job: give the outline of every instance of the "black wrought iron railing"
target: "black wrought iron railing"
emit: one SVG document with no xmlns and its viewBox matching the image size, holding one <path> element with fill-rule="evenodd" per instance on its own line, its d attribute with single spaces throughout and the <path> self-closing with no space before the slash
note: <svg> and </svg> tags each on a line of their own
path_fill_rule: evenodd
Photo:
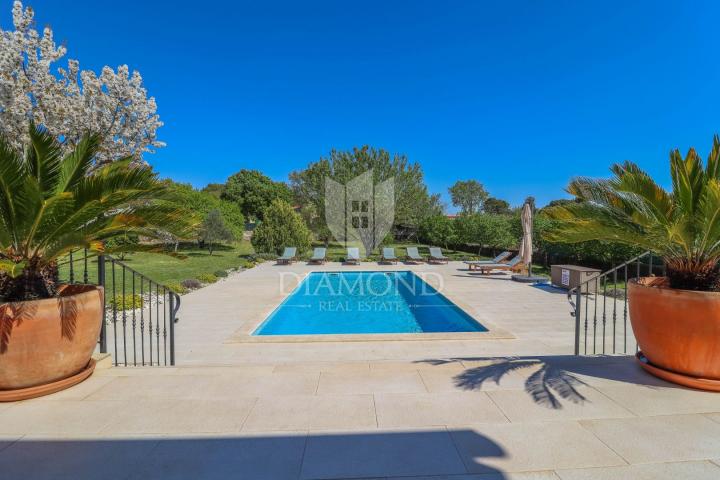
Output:
<svg viewBox="0 0 720 480">
<path fill-rule="evenodd" d="M 117 259 L 109 255 L 96 255 L 86 250 L 71 252 L 58 266 L 61 281 L 72 284 L 81 283 L 102 285 L 105 290 L 101 331 L 98 341 L 100 353 L 111 353 L 115 366 L 155 366 L 175 364 L 175 323 L 179 320 L 177 316 L 180 305 L 180 296 L 166 286 L 156 282 Z"/>
<path fill-rule="evenodd" d="M 568 291 L 568 300 L 575 323 L 574 355 L 624 354 L 637 352 L 637 346 L 630 323 L 627 294 L 628 281 L 642 276 L 665 275 L 665 266 L 661 258 L 648 251 L 609 270 L 587 280 L 578 286 Z"/>
</svg>

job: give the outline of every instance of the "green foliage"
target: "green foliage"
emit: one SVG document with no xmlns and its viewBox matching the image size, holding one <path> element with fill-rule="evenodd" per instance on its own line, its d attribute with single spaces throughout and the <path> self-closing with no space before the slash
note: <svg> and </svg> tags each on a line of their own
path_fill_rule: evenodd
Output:
<svg viewBox="0 0 720 480">
<path fill-rule="evenodd" d="M 410 163 L 406 155 L 396 154 L 391 156 L 387 151 L 364 146 L 350 151 L 342 151 L 332 150 L 329 156 L 311 164 L 304 170 L 291 172 L 290 181 L 296 199 L 303 208 L 309 208 L 308 212 L 303 214 L 318 239 L 325 241 L 331 236 L 325 226 L 325 181 L 326 177 L 343 184 L 372 168 L 375 185 L 394 177 L 395 191 L 395 207 L 394 226 L 403 225 L 417 226 L 424 217 L 441 213 L 442 209 L 438 195 L 430 195 L 425 184 L 421 167 L 418 163 Z"/>
<path fill-rule="evenodd" d="M 262 223 L 254 230 L 251 242 L 255 249 L 260 252 L 280 254 L 284 247 L 293 246 L 297 248 L 298 256 L 309 249 L 311 242 L 311 234 L 299 214 L 295 212 L 290 204 L 281 200 L 275 200 L 264 210 Z"/>
<path fill-rule="evenodd" d="M 482 209 L 484 213 L 493 214 L 503 215 L 507 215 L 511 213 L 510 205 L 507 201 L 493 197 L 489 197 L 484 201 Z"/>
<path fill-rule="evenodd" d="M 165 184 L 169 189 L 178 201 L 194 212 L 202 218 L 206 218 L 211 211 L 216 210 L 220 212 L 223 222 L 232 233 L 235 239 L 242 238 L 245 228 L 245 218 L 237 204 L 227 201 L 222 200 L 211 191 L 209 192 L 204 189 L 202 191 L 194 189 L 191 185 L 172 182 L 171 180 L 164 180 Z M 187 238 L 187 240 L 194 240 L 194 238 Z"/>
<path fill-rule="evenodd" d="M 199 237 L 201 241 L 207 244 L 210 255 L 212 255 L 215 243 L 222 242 L 231 242 L 234 238 L 232 231 L 227 228 L 224 222 L 221 214 L 219 210 L 214 209 L 209 212 L 200 227 L 199 232 Z"/>
<path fill-rule="evenodd" d="M 458 242 L 455 226 L 454 224 L 455 220 L 451 219 L 444 215 L 433 215 L 422 220 L 419 227 L 418 234 L 420 240 L 428 244 L 448 248 L 449 246 Z"/>
<path fill-rule="evenodd" d="M 223 278 L 228 277 L 228 272 L 225 270 L 218 270 L 214 272 L 214 275 L 219 278 Z"/>
<path fill-rule="evenodd" d="M 456 233 L 459 241 L 470 244 L 478 244 L 482 247 L 486 247 L 494 250 L 499 249 L 506 249 L 517 248 L 520 240 L 520 237 L 515 230 L 514 226 L 516 223 L 514 217 L 507 215 L 495 215 L 480 213 L 473 214 L 459 215 L 455 220 Z"/>
<path fill-rule="evenodd" d="M 201 192 L 210 194 L 218 198 L 220 198 L 224 189 L 224 184 L 218 183 L 210 183 L 204 187 Z"/>
<path fill-rule="evenodd" d="M 229 177 L 222 192 L 221 197 L 225 200 L 235 203 L 246 217 L 250 219 L 263 219 L 263 213 L 273 200 L 278 199 L 290 203 L 292 199 L 292 190 L 284 183 L 274 181 L 259 171 L 244 169 Z"/>
<path fill-rule="evenodd" d="M 106 253 L 111 253 L 120 260 L 125 260 L 127 253 L 132 252 L 139 244 L 139 239 L 137 235 L 123 234 L 108 240 L 104 243 Z"/>
<path fill-rule="evenodd" d="M 189 235 L 198 223 L 193 213 L 174 201 L 149 167 L 132 165 L 132 157 L 101 165 L 93 164 L 102 139 L 95 135 L 84 135 L 75 148 L 65 155 L 58 141 L 42 128 L 30 124 L 29 133 L 30 139 L 23 155 L 12 148 L 10 139 L 0 138 L 0 299 L 10 301 L 53 297 L 57 290 L 55 271 L 57 260 L 74 250 L 86 248 L 94 252 L 103 252 L 105 242 L 120 236 L 140 236 L 151 239 L 163 238 L 166 234 Z"/>
<path fill-rule="evenodd" d="M 720 290 L 720 272 L 718 265 L 720 258 L 720 139 L 716 135 L 705 167 L 695 150 L 691 148 L 684 160 L 677 149 L 670 153 L 672 192 L 667 191 L 654 182 L 650 176 L 633 163 L 616 164 L 611 169 L 613 176 L 610 180 L 579 178 L 572 180 L 567 191 L 577 198 L 578 202 L 553 207 L 546 210 L 547 215 L 559 224 L 544 235 L 547 240 L 570 243 L 594 240 L 612 241 L 656 252 L 664 258 L 671 286 L 675 288 L 698 290 Z"/>
<path fill-rule="evenodd" d="M 180 295 L 182 295 L 188 292 L 188 289 L 185 287 L 179 282 L 168 282 L 164 285 L 169 289 Z"/>
<path fill-rule="evenodd" d="M 451 200 L 453 205 L 460 208 L 462 214 L 473 214 L 480 211 L 483 204 L 488 197 L 488 193 L 480 182 L 474 180 L 458 181 L 448 189 L 451 196 Z"/>
<path fill-rule="evenodd" d="M 116 294 L 115 296 L 108 298 L 107 302 L 106 302 L 108 306 L 113 307 L 118 310 L 131 310 L 136 309 L 143 308 L 144 302 L 143 297 L 139 294 L 132 295 L 134 294 L 129 293 L 124 295 L 120 294 Z"/>
<path fill-rule="evenodd" d="M 254 267 L 255 265 L 256 264 L 252 261 L 247 259 L 240 259 L 239 266 L 240 267 L 244 269 L 249 269 Z"/>
<path fill-rule="evenodd" d="M 205 284 L 210 284 L 214 283 L 218 281 L 218 277 L 213 274 L 207 273 L 203 273 L 205 274 L 200 274 L 197 278 L 198 281 Z"/>
</svg>

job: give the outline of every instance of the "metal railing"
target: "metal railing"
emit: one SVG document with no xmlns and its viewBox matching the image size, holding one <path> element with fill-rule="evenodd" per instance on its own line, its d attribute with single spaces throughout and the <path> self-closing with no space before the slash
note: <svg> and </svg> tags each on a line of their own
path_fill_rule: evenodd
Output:
<svg viewBox="0 0 720 480">
<path fill-rule="evenodd" d="M 652 276 L 658 273 L 665 276 L 665 266 L 661 259 L 648 251 L 585 281 L 567 293 L 575 323 L 574 355 L 629 354 L 628 348 L 632 347 L 632 353 L 637 352 L 637 345 L 629 321 L 627 293 L 628 281 L 643 276 Z"/>
<path fill-rule="evenodd" d="M 109 255 L 95 255 L 83 249 L 69 254 L 67 258 L 58 264 L 58 275 L 63 282 L 73 284 L 77 283 L 102 285 L 105 290 L 102 321 L 100 335 L 98 340 L 100 353 L 108 353 L 109 344 L 114 366 L 155 366 L 175 364 L 175 323 L 178 322 L 177 313 L 180 307 L 180 296 L 175 292 L 164 285 L 158 283 L 128 266 L 124 262 Z"/>
</svg>

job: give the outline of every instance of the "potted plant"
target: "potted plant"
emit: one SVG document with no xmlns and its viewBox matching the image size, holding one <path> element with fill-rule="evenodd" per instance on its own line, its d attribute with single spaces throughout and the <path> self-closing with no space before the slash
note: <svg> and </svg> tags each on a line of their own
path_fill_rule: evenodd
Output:
<svg viewBox="0 0 720 480">
<path fill-rule="evenodd" d="M 172 200 L 149 166 L 139 166 L 129 158 L 102 165 L 95 164 L 94 160 L 100 144 L 100 136 L 86 134 L 74 150 L 65 153 L 61 144 L 44 129 L 31 125 L 28 143 L 22 153 L 13 149 L 8 139 L 0 138 L 0 401 L 11 401 L 51 393 L 82 381 L 90 375 L 94 367 L 91 357 L 97 342 L 102 319 L 103 289 L 93 285 L 64 285 L 58 282 L 57 260 L 82 247 L 98 253 L 105 251 L 105 242 L 117 237 L 136 235 L 152 239 L 169 232 L 182 237 L 194 228 L 195 218 Z M 132 246 L 133 250 L 151 249 L 155 247 Z"/>
<path fill-rule="evenodd" d="M 635 279 L 628 284 L 628 299 L 631 323 L 641 351 L 637 356 L 645 370 L 673 382 L 701 389 L 720 391 L 720 216 L 720 139 L 716 136 L 705 166 L 695 150 L 691 148 L 684 160 L 677 149 L 669 155 L 673 191 L 666 191 L 635 164 L 628 162 L 612 167 L 613 178 L 606 180 L 578 178 L 571 181 L 568 190 L 579 201 L 547 209 L 548 215 L 560 223 L 545 236 L 551 241 L 578 242 L 589 240 L 605 240 L 633 245 L 655 252 L 663 257 L 666 267 L 666 277 L 648 277 Z"/>
</svg>

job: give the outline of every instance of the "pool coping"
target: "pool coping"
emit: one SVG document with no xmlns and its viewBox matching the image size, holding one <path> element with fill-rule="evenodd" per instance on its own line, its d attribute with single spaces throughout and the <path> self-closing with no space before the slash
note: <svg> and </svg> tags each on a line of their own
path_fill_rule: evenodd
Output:
<svg viewBox="0 0 720 480">
<path fill-rule="evenodd" d="M 223 344 L 264 343 L 296 343 L 319 342 L 368 342 L 449 340 L 484 340 L 515 339 L 516 337 L 510 332 L 493 324 L 492 322 L 480 317 L 470 305 L 444 290 L 440 290 L 435 278 L 428 278 L 410 269 L 399 269 L 394 271 L 402 272 L 409 271 L 431 286 L 447 299 L 459 308 L 474 321 L 488 330 L 481 332 L 450 332 L 412 333 L 338 334 L 252 335 L 257 329 L 311 273 L 339 273 L 335 271 L 317 270 L 302 273 L 296 277 L 298 282 L 290 292 L 279 294 L 277 301 L 273 301 L 271 305 L 242 326 L 223 342 Z M 360 269 L 352 272 L 373 272 L 378 270 L 370 269 Z"/>
</svg>

